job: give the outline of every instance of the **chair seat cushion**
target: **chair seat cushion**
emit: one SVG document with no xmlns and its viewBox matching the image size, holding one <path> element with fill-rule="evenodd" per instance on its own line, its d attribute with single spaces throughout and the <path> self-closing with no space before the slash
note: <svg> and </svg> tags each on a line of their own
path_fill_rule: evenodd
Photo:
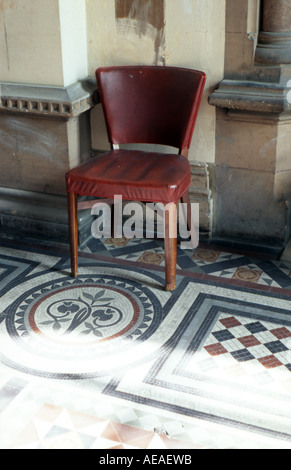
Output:
<svg viewBox="0 0 291 470">
<path fill-rule="evenodd" d="M 81 195 L 112 198 L 116 195 L 121 195 L 123 199 L 128 200 L 169 203 L 173 202 L 177 203 L 188 189 L 191 182 L 191 169 L 188 160 L 181 155 L 119 149 L 107 152 L 91 159 L 66 173 L 66 190 Z"/>
</svg>

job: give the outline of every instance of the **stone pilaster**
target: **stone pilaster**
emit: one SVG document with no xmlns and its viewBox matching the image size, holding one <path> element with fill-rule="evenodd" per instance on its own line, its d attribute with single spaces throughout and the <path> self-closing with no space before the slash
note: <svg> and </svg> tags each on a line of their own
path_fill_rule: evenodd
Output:
<svg viewBox="0 0 291 470">
<path fill-rule="evenodd" d="M 237 70 L 231 71 L 231 56 L 227 61 L 229 66 L 225 78 L 210 96 L 209 103 L 217 107 L 216 188 L 215 194 L 216 226 L 214 230 L 217 237 L 237 239 L 266 245 L 279 251 L 287 244 L 291 231 L 290 208 L 291 194 L 291 161 L 289 153 L 291 129 L 291 104 L 290 100 L 291 58 L 291 0 L 262 0 L 260 28 L 257 33 L 258 41 L 254 56 L 249 58 L 249 66 L 241 69 L 238 75 Z M 247 9 L 251 5 L 243 0 L 238 0 L 239 4 Z"/>
<path fill-rule="evenodd" d="M 86 0 L 74 0 L 74 9 L 71 0 L 17 0 L 17 2 L 1 1 L 0 31 L 0 118 L 0 232 L 23 236 L 53 238 L 63 242 L 68 238 L 65 181 L 65 174 L 69 169 L 90 157 L 91 142 L 90 125 L 90 112 L 96 101 L 96 80 L 88 78 L 86 12 Z"/>
</svg>

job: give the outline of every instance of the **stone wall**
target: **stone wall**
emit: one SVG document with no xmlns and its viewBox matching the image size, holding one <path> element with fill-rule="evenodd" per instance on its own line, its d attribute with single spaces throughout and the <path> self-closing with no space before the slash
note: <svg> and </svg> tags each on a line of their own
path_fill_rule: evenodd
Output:
<svg viewBox="0 0 291 470">
<path fill-rule="evenodd" d="M 216 116 L 215 109 L 209 106 L 207 100 L 208 96 L 222 79 L 224 71 L 225 13 L 225 0 L 160 0 L 125 0 L 105 1 L 87 0 L 88 24 L 88 42 L 89 74 L 93 75 L 97 66 L 139 64 L 178 66 L 204 70 L 208 77 L 200 111 L 189 156 L 190 160 L 211 163 L 215 162 L 215 138 Z M 101 109 L 97 108 L 93 110 L 92 121 L 93 147 L 98 148 L 109 148 Z"/>
<path fill-rule="evenodd" d="M 17 236 L 38 236 L 63 240 L 67 239 L 67 213 L 64 175 L 66 171 L 90 155 L 91 142 L 89 113 L 94 103 L 95 83 L 88 79 L 87 39 L 86 30 L 86 6 L 84 0 L 74 0 L 74 9 L 71 0 L 0 0 L 0 7 L 0 200 L 0 231 Z"/>
<path fill-rule="evenodd" d="M 216 109 L 208 105 L 208 96 L 222 79 L 224 72 L 225 18 L 225 0 L 153 0 L 129 0 L 101 1 L 87 0 L 88 24 L 88 43 L 89 73 L 93 76 L 97 66 L 140 64 L 178 66 L 204 70 L 207 75 L 207 81 L 189 155 L 192 165 L 193 181 L 190 191 L 191 201 L 200 203 L 200 215 L 201 233 L 207 237 L 211 236 L 213 219 L 213 201 L 210 183 L 212 168 L 215 161 L 216 143 Z M 91 114 L 92 143 L 94 148 L 100 150 L 109 148 L 102 111 L 100 107 L 95 107 Z"/>
<path fill-rule="evenodd" d="M 279 254 L 287 243 L 290 235 L 291 160 L 289 156 L 291 121 L 290 89 L 291 85 L 291 0 L 143 0 L 74 0 L 74 9 L 70 0 L 0 0 L 0 229 L 22 234 L 23 227 L 26 235 L 40 234 L 65 240 L 67 232 L 66 199 L 64 177 L 66 171 L 89 157 L 91 148 L 102 151 L 109 148 L 101 107 L 96 105 L 96 84 L 93 73 L 98 66 L 129 64 L 173 65 L 204 70 L 207 75 L 207 82 L 190 152 L 192 172 L 191 200 L 200 203 L 201 231 L 214 240 L 263 245 Z M 48 210 L 53 202 L 56 225 Z"/>
<path fill-rule="evenodd" d="M 289 52 L 290 54 L 291 0 L 252 2 L 244 0 L 234 2 L 227 0 L 225 75 L 217 90 L 210 96 L 209 103 L 217 107 L 217 124 L 216 131 L 217 141 L 215 167 L 215 215 L 214 234 L 216 238 L 242 241 L 266 246 L 279 254 L 286 244 L 290 235 L 290 225 L 289 208 L 291 189 L 291 159 L 289 154 L 291 121 L 290 116 L 291 106 L 287 98 L 291 73 Z"/>
<path fill-rule="evenodd" d="M 223 77 L 224 55 L 225 0 L 93 0 L 73 0 L 61 0 L 0 0 L 0 190 L 1 194 L 0 217 L 0 229 L 14 234 L 39 235 L 43 232 L 44 237 L 65 237 L 67 222 L 64 179 L 65 172 L 90 156 L 90 147 L 101 150 L 109 148 L 101 107 L 95 105 L 94 71 L 99 66 L 122 64 L 137 64 L 174 65 L 205 70 L 208 79 L 190 154 L 192 164 L 193 182 L 191 193 L 193 202 L 201 201 L 202 231 L 210 234 L 212 227 L 212 197 L 209 182 L 209 166 L 215 162 L 215 144 L 216 110 L 207 103 L 208 96 Z M 48 209 L 53 199 L 58 223 L 54 228 Z"/>
</svg>

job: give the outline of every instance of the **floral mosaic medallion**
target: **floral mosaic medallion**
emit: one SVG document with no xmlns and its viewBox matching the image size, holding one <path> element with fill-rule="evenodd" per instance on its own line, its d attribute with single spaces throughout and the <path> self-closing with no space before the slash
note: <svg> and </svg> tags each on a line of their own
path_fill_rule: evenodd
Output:
<svg viewBox="0 0 291 470">
<path fill-rule="evenodd" d="M 120 277 L 109 275 L 90 276 L 86 274 L 74 279 L 67 277 L 49 281 L 44 276 L 36 277 L 33 288 L 29 282 L 24 283 L 18 291 L 10 292 L 16 300 L 8 306 L 1 318 L 1 330 L 6 329 L 5 340 L 0 346 L 1 357 L 7 364 L 30 374 L 60 378 L 87 378 L 113 374 L 139 361 L 148 360 L 148 353 L 155 353 L 154 348 L 149 351 L 144 345 L 154 332 L 161 321 L 162 308 L 159 301 L 150 290 L 138 282 Z"/>
</svg>

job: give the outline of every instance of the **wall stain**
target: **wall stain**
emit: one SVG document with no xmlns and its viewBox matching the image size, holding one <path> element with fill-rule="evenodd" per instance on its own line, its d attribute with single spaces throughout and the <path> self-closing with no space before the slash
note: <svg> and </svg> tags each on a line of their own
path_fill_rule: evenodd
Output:
<svg viewBox="0 0 291 470">
<path fill-rule="evenodd" d="M 8 71 L 10 70 L 10 62 L 9 51 L 8 38 L 6 22 L 6 17 L 5 12 L 8 12 L 13 10 L 15 6 L 15 0 L 0 0 L 0 14 L 2 11 L 3 24 L 5 47 L 7 63 Z"/>
<path fill-rule="evenodd" d="M 8 10 L 8 9 L 12 10 L 14 8 L 15 4 L 15 0 L 0 0 L 0 11 Z"/>
<path fill-rule="evenodd" d="M 154 44 L 155 52 L 155 64 L 158 64 L 163 59 L 161 51 L 164 46 L 165 13 L 164 0 L 115 0 L 115 13 L 116 19 L 125 19 L 129 21 L 134 20 L 137 26 L 137 33 L 140 37 L 148 34 L 148 25 L 152 26 L 156 31 Z"/>
<path fill-rule="evenodd" d="M 5 14 L 3 10 L 2 16 L 3 16 L 4 33 L 5 43 L 5 47 L 7 63 L 8 71 L 10 71 L 10 60 L 9 53 L 8 40 L 6 24 Z"/>
</svg>

